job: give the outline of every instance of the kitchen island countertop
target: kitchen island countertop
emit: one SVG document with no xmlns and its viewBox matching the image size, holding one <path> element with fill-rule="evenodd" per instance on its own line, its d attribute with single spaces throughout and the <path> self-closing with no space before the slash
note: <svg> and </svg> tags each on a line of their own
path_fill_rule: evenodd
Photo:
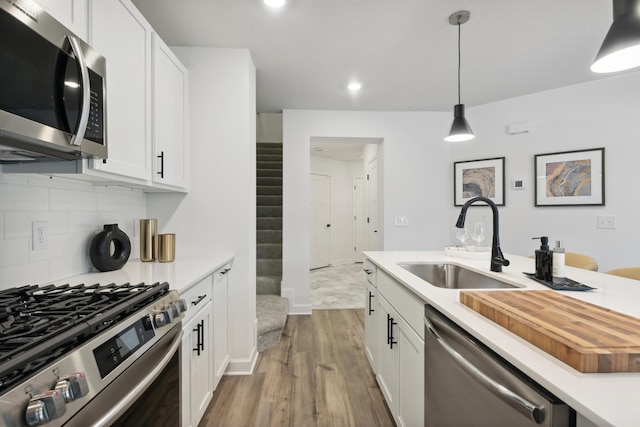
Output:
<svg viewBox="0 0 640 427">
<path fill-rule="evenodd" d="M 108 272 L 90 272 L 51 282 L 56 285 L 67 284 L 76 284 L 83 283 L 88 285 L 98 283 L 102 285 L 113 283 L 117 284 L 128 283 L 134 284 L 143 283 L 168 282 L 171 289 L 175 289 L 180 293 L 234 259 L 232 255 L 218 255 L 203 258 L 178 260 L 166 263 L 152 262 L 142 262 L 138 260 L 129 261 L 122 269 Z"/>
<path fill-rule="evenodd" d="M 603 373 L 587 374 L 581 373 L 464 305 L 460 301 L 460 290 L 436 288 L 400 267 L 397 263 L 418 262 L 447 262 L 461 265 L 484 274 L 496 277 L 523 290 L 550 290 L 545 286 L 525 277 L 522 272 L 534 272 L 534 259 L 507 254 L 506 258 L 511 261 L 511 265 L 503 268 L 503 273 L 490 272 L 488 260 L 470 260 L 445 256 L 443 251 L 418 252 L 410 251 L 381 251 L 377 252 L 365 252 L 365 256 L 377 266 L 402 283 L 419 298 L 435 307 L 507 360 L 572 407 L 582 416 L 595 425 L 624 427 L 637 425 L 640 418 L 640 373 Z M 561 292 L 567 296 L 640 318 L 640 282 L 615 276 L 570 267 L 566 267 L 566 276 L 577 281 L 598 288 L 587 292 Z"/>
</svg>

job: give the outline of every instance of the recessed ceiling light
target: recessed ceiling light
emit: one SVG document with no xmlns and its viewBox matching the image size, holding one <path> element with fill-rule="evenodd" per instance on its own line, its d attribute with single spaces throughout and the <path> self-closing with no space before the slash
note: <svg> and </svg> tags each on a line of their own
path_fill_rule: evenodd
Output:
<svg viewBox="0 0 640 427">
<path fill-rule="evenodd" d="M 275 8 L 278 8 L 284 6 L 285 2 L 285 0 L 264 0 L 264 2 L 267 6 Z"/>
<path fill-rule="evenodd" d="M 360 83 L 356 82 L 351 82 L 347 87 L 349 90 L 353 92 L 358 91 L 362 88 L 362 85 Z"/>
</svg>

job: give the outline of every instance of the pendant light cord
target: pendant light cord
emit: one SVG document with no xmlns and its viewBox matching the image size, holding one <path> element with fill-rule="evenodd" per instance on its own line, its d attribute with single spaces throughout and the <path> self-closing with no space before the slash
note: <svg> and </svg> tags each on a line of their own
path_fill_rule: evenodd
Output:
<svg viewBox="0 0 640 427">
<path fill-rule="evenodd" d="M 460 16 L 458 16 L 458 70 L 458 104 L 461 104 L 460 87 L 460 83 L 461 77 L 460 79 L 461 69 L 461 40 L 460 42 L 461 36 L 461 31 Z"/>
</svg>

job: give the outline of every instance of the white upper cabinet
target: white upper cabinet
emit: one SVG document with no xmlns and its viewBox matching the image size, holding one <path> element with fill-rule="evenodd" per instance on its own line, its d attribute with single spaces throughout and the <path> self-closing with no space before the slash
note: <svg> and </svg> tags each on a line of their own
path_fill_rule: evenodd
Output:
<svg viewBox="0 0 640 427">
<path fill-rule="evenodd" d="M 94 161 L 92 166 L 94 169 L 144 181 L 151 180 L 151 41 L 152 27 L 129 0 L 112 1 L 90 0 L 89 8 L 90 24 L 90 44 L 107 59 L 107 133 L 109 154 L 106 162 Z"/>
<path fill-rule="evenodd" d="M 155 158 L 153 176 L 154 183 L 176 187 L 180 189 L 186 189 L 187 185 L 186 154 L 187 128 L 186 124 L 187 116 L 187 84 L 188 74 L 186 69 L 174 54 L 155 32 L 152 38 L 153 54 L 153 149 Z"/>
<path fill-rule="evenodd" d="M 86 41 L 88 36 L 87 0 L 36 0 L 37 3 L 51 15 L 72 31 L 79 37 Z"/>
</svg>

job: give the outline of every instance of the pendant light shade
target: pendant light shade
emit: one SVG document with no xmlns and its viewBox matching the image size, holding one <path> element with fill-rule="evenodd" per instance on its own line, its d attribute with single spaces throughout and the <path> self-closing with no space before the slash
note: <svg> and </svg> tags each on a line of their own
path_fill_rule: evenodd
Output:
<svg viewBox="0 0 640 427">
<path fill-rule="evenodd" d="M 598 73 L 607 73 L 621 71 L 640 66 L 640 0 L 613 0 L 613 10 L 614 20 L 591 67 L 591 71 Z"/>
<path fill-rule="evenodd" d="M 475 137 L 465 117 L 464 112 L 464 104 L 458 104 L 454 106 L 454 117 L 452 125 L 449 133 L 447 137 L 445 137 L 445 141 L 450 142 L 459 142 L 471 140 Z"/>
<path fill-rule="evenodd" d="M 471 140 L 475 137 L 465 117 L 465 108 L 460 99 L 460 75 L 461 65 L 460 42 L 460 26 L 468 21 L 470 17 L 470 13 L 467 11 L 457 11 L 449 17 L 449 24 L 458 26 L 458 103 L 454 107 L 454 119 L 449 134 L 443 139 L 448 142 L 459 142 Z"/>
</svg>

